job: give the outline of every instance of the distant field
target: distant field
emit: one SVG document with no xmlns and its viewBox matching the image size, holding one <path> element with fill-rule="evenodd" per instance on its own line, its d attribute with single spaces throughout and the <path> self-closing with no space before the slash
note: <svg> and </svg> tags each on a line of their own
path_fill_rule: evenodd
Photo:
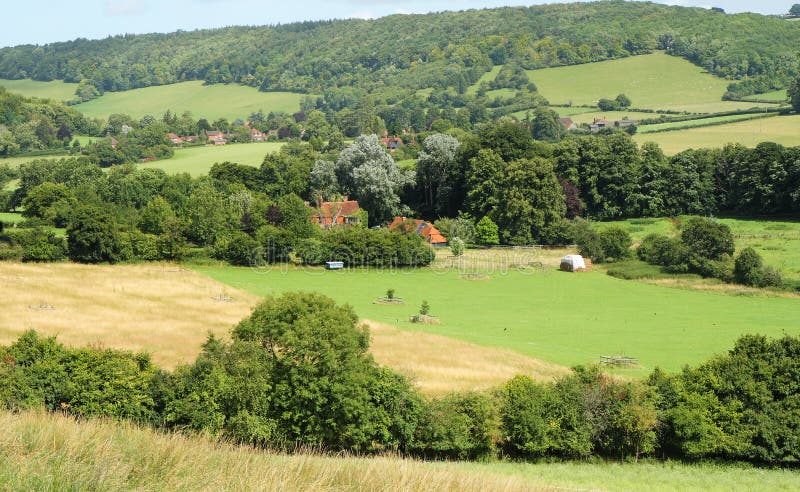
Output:
<svg viewBox="0 0 800 492">
<path fill-rule="evenodd" d="M 766 141 L 774 142 L 787 146 L 800 146 L 800 115 L 792 115 L 739 122 L 722 125 L 659 133 L 636 135 L 635 140 L 640 144 L 650 141 L 658 143 L 664 152 L 671 155 L 690 148 L 721 147 L 728 143 L 740 143 L 747 146 L 753 147 L 759 143 Z"/>
<path fill-rule="evenodd" d="M 698 364 L 715 354 L 728 350 L 739 335 L 755 332 L 773 336 L 800 334 L 797 324 L 800 300 L 774 297 L 741 297 L 657 286 L 612 278 L 600 271 L 584 274 L 561 273 L 551 267 L 543 270 L 521 271 L 485 264 L 479 270 L 489 277 L 484 279 L 464 278 L 458 270 L 437 268 L 398 271 L 356 270 L 330 272 L 320 269 L 290 268 L 279 266 L 263 269 L 228 267 L 196 267 L 199 271 L 223 283 L 260 295 L 300 290 L 318 291 L 353 305 L 358 316 L 407 330 L 442 335 L 489 347 L 512 350 L 527 356 L 565 366 L 596 363 L 601 355 L 625 354 L 639 359 L 643 367 L 623 372 L 632 376 L 642 376 L 657 366 L 676 372 L 685 364 Z M 433 315 L 438 315 L 442 324 L 420 326 L 409 322 L 408 317 L 416 312 L 424 299 L 428 301 Z M 376 305 L 372 302 L 390 287 L 406 300 L 405 306 Z M 462 271 L 475 272 L 468 267 Z"/>
<path fill-rule="evenodd" d="M 17 93 L 29 97 L 49 98 L 61 101 L 68 100 L 75 97 L 75 91 L 78 85 L 77 83 L 66 83 L 62 81 L 41 82 L 28 79 L 16 80 L 0 79 L 0 86 L 4 87 L 11 92 Z"/>
<path fill-rule="evenodd" d="M 0 222 L 7 224 L 14 224 L 22 222 L 24 219 L 21 214 L 17 213 L 0 212 Z"/>
<path fill-rule="evenodd" d="M 595 111 L 571 116 L 570 117 L 573 121 L 579 124 L 584 123 L 592 123 L 596 117 L 598 119 L 604 118 L 612 122 L 618 120 L 625 118 L 636 120 L 640 120 L 648 118 L 658 118 L 660 115 L 656 113 L 648 113 L 627 111 L 609 112 Z"/>
<path fill-rule="evenodd" d="M 638 130 L 639 133 L 650 133 L 664 131 L 681 128 L 692 127 L 699 127 L 730 123 L 740 121 L 755 120 L 767 117 L 777 117 L 775 113 L 769 114 L 738 114 L 692 120 L 671 122 L 640 126 Z"/>
<path fill-rule="evenodd" d="M 726 102 L 720 100 L 730 82 L 710 74 L 686 60 L 659 52 L 651 54 L 595 63 L 528 71 L 529 77 L 537 86 L 540 93 L 552 103 L 595 104 L 601 98 L 613 98 L 622 92 L 632 99 L 632 106 L 640 108 L 675 110 L 705 113 L 752 107 L 754 103 Z"/>
<path fill-rule="evenodd" d="M 504 65 L 496 65 L 489 71 L 483 74 L 476 83 L 471 86 L 467 89 L 466 93 L 470 95 L 475 94 L 480 86 L 482 82 L 489 82 L 494 81 L 497 76 Z"/>
<path fill-rule="evenodd" d="M 518 91 L 516 89 L 504 88 L 499 89 L 486 91 L 486 95 L 489 100 L 492 100 L 496 98 L 505 99 L 510 99 L 514 97 Z"/>
<path fill-rule="evenodd" d="M 175 154 L 173 158 L 139 165 L 144 168 L 156 168 L 163 169 L 170 174 L 187 173 L 196 176 L 207 174 L 214 163 L 228 161 L 251 166 L 260 166 L 266 154 L 280 150 L 284 143 L 266 142 L 268 143 L 250 143 L 232 144 L 221 146 L 205 146 L 180 149 L 175 149 Z"/>
<path fill-rule="evenodd" d="M 722 218 L 718 221 L 729 226 L 735 237 L 735 244 L 737 251 L 748 246 L 752 247 L 761 254 L 766 264 L 779 269 L 785 278 L 800 279 L 800 221 L 795 220 L 767 219 L 744 219 Z M 678 232 L 671 220 L 666 218 L 645 218 L 610 222 L 596 223 L 597 227 L 602 228 L 614 225 L 621 226 L 630 232 L 635 241 L 639 241 L 648 234 L 655 233 L 674 235 Z"/>
<path fill-rule="evenodd" d="M 223 117 L 230 120 L 238 118 L 246 119 L 252 112 L 263 110 L 265 114 L 272 112 L 284 112 L 293 113 L 299 111 L 302 94 L 282 92 L 261 92 L 254 88 L 233 84 L 203 85 L 202 81 L 193 81 L 161 86 L 151 87 L 121 92 L 110 92 L 97 99 L 73 107 L 91 117 L 107 118 L 112 113 L 123 113 L 139 118 L 148 114 L 159 118 L 167 109 L 179 115 L 186 110 L 191 111 L 196 119 L 202 117 L 211 121 Z"/>
<path fill-rule="evenodd" d="M 778 103 L 782 103 L 787 101 L 788 97 L 787 90 L 783 90 L 775 91 L 767 93 L 757 94 L 743 98 L 747 100 L 762 101 L 766 101 Z"/>
</svg>

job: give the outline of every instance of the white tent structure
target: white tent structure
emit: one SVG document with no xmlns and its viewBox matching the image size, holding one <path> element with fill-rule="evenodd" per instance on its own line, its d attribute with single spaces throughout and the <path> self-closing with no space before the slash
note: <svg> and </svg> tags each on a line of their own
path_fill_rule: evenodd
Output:
<svg viewBox="0 0 800 492">
<path fill-rule="evenodd" d="M 586 264 L 584 258 L 580 255 L 566 255 L 561 259 L 560 266 L 560 270 L 571 272 L 586 271 Z"/>
</svg>

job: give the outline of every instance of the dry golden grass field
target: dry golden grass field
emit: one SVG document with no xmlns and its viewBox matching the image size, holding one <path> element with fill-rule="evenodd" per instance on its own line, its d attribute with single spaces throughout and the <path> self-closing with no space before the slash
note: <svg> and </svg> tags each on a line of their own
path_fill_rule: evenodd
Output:
<svg viewBox="0 0 800 492">
<path fill-rule="evenodd" d="M 0 282 L 7 287 L 3 308 L 0 312 L 0 343 L 10 343 L 26 330 L 34 329 L 45 335 L 57 335 L 61 342 L 75 347 L 90 344 L 151 353 L 154 363 L 167 368 L 193 361 L 209 332 L 225 337 L 233 326 L 248 315 L 259 299 L 256 295 L 228 287 L 198 273 L 170 264 L 95 266 L 71 264 L 23 264 L 2 262 L 0 266 Z M 372 334 L 372 353 L 379 363 L 395 368 L 413 379 L 424 392 L 479 389 L 499 385 L 518 374 L 527 374 L 542 381 L 566 373 L 566 368 L 506 350 L 481 346 L 433 334 L 407 331 L 368 321 Z"/>
</svg>

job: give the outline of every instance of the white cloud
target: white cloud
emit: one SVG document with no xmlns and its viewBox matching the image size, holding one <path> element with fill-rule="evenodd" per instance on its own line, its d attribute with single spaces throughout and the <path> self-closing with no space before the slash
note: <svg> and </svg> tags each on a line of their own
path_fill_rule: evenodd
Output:
<svg viewBox="0 0 800 492">
<path fill-rule="evenodd" d="M 138 15 L 144 13 L 147 6 L 145 0 L 105 0 L 104 10 L 105 14 L 111 16 L 127 16 Z"/>
</svg>

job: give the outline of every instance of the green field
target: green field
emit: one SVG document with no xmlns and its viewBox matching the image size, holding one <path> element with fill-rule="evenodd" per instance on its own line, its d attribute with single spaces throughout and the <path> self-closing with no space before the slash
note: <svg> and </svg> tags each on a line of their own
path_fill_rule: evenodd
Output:
<svg viewBox="0 0 800 492">
<path fill-rule="evenodd" d="M 496 65 L 489 71 L 483 74 L 478 80 L 478 81 L 467 89 L 466 94 L 471 95 L 475 94 L 480 86 L 482 82 L 490 82 L 495 80 L 500 71 L 503 67 L 503 65 Z"/>
<path fill-rule="evenodd" d="M 768 114 L 737 114 L 691 120 L 671 122 L 642 126 L 638 129 L 639 133 L 652 133 L 664 131 L 669 131 L 675 129 L 683 129 L 687 127 L 698 127 L 711 126 L 730 123 L 740 121 L 754 120 L 769 117 L 776 117 L 777 113 L 770 113 Z"/>
<path fill-rule="evenodd" d="M 232 144 L 221 146 L 205 146 L 180 149 L 175 149 L 175 154 L 173 158 L 143 164 L 139 165 L 144 168 L 156 168 L 163 169 L 171 174 L 186 172 L 194 176 L 207 174 L 214 163 L 228 161 L 251 166 L 260 166 L 266 154 L 280 150 L 284 143 L 254 143 Z"/>
<path fill-rule="evenodd" d="M 735 238 L 735 246 L 737 251 L 748 246 L 754 248 L 764 259 L 765 264 L 778 269 L 786 279 L 800 279 L 800 221 L 794 220 L 771 220 L 720 218 L 719 222 L 729 226 Z M 596 223 L 597 228 L 604 228 L 614 225 L 622 227 L 628 231 L 635 241 L 639 241 L 650 233 L 657 233 L 671 235 L 676 235 L 678 231 L 672 221 L 666 218 L 654 218 L 650 219 L 631 219 L 620 221 Z"/>
<path fill-rule="evenodd" d="M 746 100 L 759 101 L 765 101 L 779 103 L 783 103 L 787 101 L 788 97 L 787 90 L 784 89 L 767 93 L 757 94 L 750 96 L 742 98 Z"/>
<path fill-rule="evenodd" d="M 650 141 L 658 143 L 665 153 L 671 155 L 690 148 L 708 148 L 721 147 L 728 143 L 740 143 L 747 146 L 753 147 L 762 142 L 767 141 L 774 142 L 787 146 L 800 146 L 800 115 L 792 115 L 739 122 L 722 125 L 659 133 L 637 135 L 633 138 L 640 144 Z"/>
<path fill-rule="evenodd" d="M 632 106 L 638 108 L 674 110 L 702 113 L 718 112 L 752 107 L 754 103 L 721 101 L 730 82 L 710 74 L 686 60 L 659 52 L 651 54 L 595 63 L 528 71 L 529 77 L 537 86 L 540 93 L 552 103 L 564 104 L 593 105 L 601 98 L 613 98 L 622 92 L 632 99 Z"/>
<path fill-rule="evenodd" d="M 7 224 L 14 224 L 22 222 L 24 219 L 21 214 L 17 213 L 0 212 L 0 222 Z"/>
<path fill-rule="evenodd" d="M 254 88 L 233 84 L 204 85 L 200 80 L 169 85 L 137 89 L 121 92 L 110 92 L 96 99 L 73 107 L 91 117 L 107 118 L 110 114 L 123 113 L 139 118 L 147 114 L 159 117 L 168 109 L 180 115 L 183 111 L 190 110 L 196 119 L 202 117 L 212 121 L 221 117 L 231 120 L 238 118 L 246 119 L 251 113 L 261 110 L 266 114 L 270 112 L 284 112 L 293 113 L 299 111 L 302 94 L 282 92 L 261 92 Z"/>
<path fill-rule="evenodd" d="M 17 93 L 29 97 L 49 98 L 61 101 L 72 99 L 75 97 L 75 91 L 78 85 L 77 83 L 67 83 L 57 80 L 49 82 L 41 82 L 28 79 L 16 80 L 0 79 L 0 86 L 4 87 L 11 92 Z"/>
<path fill-rule="evenodd" d="M 456 269 L 424 269 L 395 271 L 367 270 L 326 271 L 319 269 L 276 266 L 267 269 L 203 266 L 196 269 L 223 283 L 261 295 L 300 290 L 317 291 L 352 305 L 360 317 L 410 330 L 421 330 L 487 346 L 514 350 L 526 355 L 567 366 L 597 362 L 600 356 L 622 354 L 639 358 L 642 368 L 625 372 L 640 377 L 656 366 L 675 372 L 685 364 L 696 364 L 730 348 L 737 337 L 745 333 L 761 333 L 772 336 L 799 335 L 800 300 L 775 297 L 740 297 L 652 285 L 613 278 L 599 271 L 576 275 L 553 270 L 493 272 L 486 281 L 465 279 Z M 407 321 L 424 299 L 430 303 L 431 313 L 440 317 L 442 324 L 421 326 Z M 372 304 L 390 287 L 407 302 L 403 307 Z"/>
</svg>

